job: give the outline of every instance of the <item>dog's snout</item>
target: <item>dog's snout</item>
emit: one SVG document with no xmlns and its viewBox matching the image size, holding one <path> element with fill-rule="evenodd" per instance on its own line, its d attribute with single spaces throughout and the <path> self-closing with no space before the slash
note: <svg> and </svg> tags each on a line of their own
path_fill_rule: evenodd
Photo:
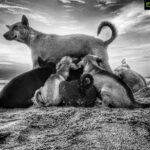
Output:
<svg viewBox="0 0 150 150">
<path fill-rule="evenodd" d="M 11 38 L 11 34 L 9 32 L 5 32 L 7 33 L 3 34 L 3 37 L 8 40 L 12 39 Z"/>
<path fill-rule="evenodd" d="M 3 37 L 7 39 L 7 33 L 5 33 L 4 32 Z"/>
<path fill-rule="evenodd" d="M 7 32 L 4 34 L 3 33 L 3 37 L 7 40 L 13 40 L 17 38 L 17 36 L 18 35 L 14 34 L 14 32 L 9 31 Z"/>
</svg>

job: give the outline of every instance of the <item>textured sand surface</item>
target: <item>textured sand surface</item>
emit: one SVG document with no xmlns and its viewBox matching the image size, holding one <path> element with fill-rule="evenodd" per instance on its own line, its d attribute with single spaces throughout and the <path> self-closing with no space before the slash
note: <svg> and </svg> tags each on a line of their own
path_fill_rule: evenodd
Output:
<svg viewBox="0 0 150 150">
<path fill-rule="evenodd" d="M 102 150 L 150 150 L 150 109 L 133 109 L 135 110 L 121 109 L 97 108 L 98 107 L 88 108 L 62 107 L 39 108 L 34 106 L 25 110 L 18 109 L 8 110 L 4 109 L 0 109 L 0 150 L 57 150 L 61 149 L 68 150 Z M 150 102 L 150 87 L 142 90 L 135 94 L 137 100 L 144 102 Z"/>
</svg>

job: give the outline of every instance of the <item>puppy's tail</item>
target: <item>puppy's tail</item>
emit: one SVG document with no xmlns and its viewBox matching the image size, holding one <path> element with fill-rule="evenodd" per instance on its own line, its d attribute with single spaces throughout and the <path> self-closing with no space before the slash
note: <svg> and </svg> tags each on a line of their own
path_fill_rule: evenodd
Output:
<svg viewBox="0 0 150 150">
<path fill-rule="evenodd" d="M 80 85 L 81 95 L 85 96 L 83 95 L 85 95 L 85 91 L 93 85 L 94 80 L 92 76 L 93 75 L 87 74 L 85 74 L 81 76 L 80 81 Z"/>
<path fill-rule="evenodd" d="M 101 32 L 102 28 L 106 26 L 110 28 L 112 32 L 112 34 L 111 38 L 106 41 L 104 41 L 105 46 L 106 45 L 109 45 L 117 36 L 117 31 L 115 26 L 111 23 L 107 21 L 105 21 L 101 23 L 98 28 L 97 33 L 97 37 Z"/>
<path fill-rule="evenodd" d="M 40 88 L 39 90 L 36 91 L 34 97 L 33 101 L 36 105 L 41 106 L 43 106 L 42 102 L 43 100 Z"/>
</svg>

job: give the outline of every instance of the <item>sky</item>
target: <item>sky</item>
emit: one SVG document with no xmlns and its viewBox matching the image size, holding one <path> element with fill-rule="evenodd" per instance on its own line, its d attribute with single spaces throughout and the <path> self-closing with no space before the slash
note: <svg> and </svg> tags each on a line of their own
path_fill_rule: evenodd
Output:
<svg viewBox="0 0 150 150">
<path fill-rule="evenodd" d="M 14 41 L 8 41 L 4 39 L 3 35 L 7 30 L 6 25 L 10 25 L 20 21 L 23 14 L 25 14 L 29 21 L 29 25 L 33 28 L 47 34 L 53 33 L 62 35 L 71 34 L 84 34 L 91 35 L 100 39 L 107 40 L 111 35 L 111 31 L 107 28 L 104 29 L 99 37 L 97 37 L 97 28 L 100 23 L 101 22 L 106 20 L 111 22 L 117 27 L 118 35 L 114 42 L 110 44 L 108 48 L 109 62 L 112 69 L 120 65 L 123 58 L 126 58 L 127 62 L 131 67 L 134 70 L 138 72 L 144 76 L 150 76 L 150 11 L 144 9 L 144 0 L 0 0 L 0 78 L 10 78 L 28 70 L 32 69 L 31 52 L 29 48 L 24 44 Z"/>
</svg>

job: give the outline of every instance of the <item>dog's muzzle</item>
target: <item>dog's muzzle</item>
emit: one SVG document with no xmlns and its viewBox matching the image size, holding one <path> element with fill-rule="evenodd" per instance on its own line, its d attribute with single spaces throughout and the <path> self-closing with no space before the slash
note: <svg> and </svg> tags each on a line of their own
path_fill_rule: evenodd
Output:
<svg viewBox="0 0 150 150">
<path fill-rule="evenodd" d="M 8 34 L 10 33 L 8 32 L 7 32 L 3 35 L 5 39 L 9 40 L 13 40 L 17 38 L 17 35 Z"/>
</svg>

